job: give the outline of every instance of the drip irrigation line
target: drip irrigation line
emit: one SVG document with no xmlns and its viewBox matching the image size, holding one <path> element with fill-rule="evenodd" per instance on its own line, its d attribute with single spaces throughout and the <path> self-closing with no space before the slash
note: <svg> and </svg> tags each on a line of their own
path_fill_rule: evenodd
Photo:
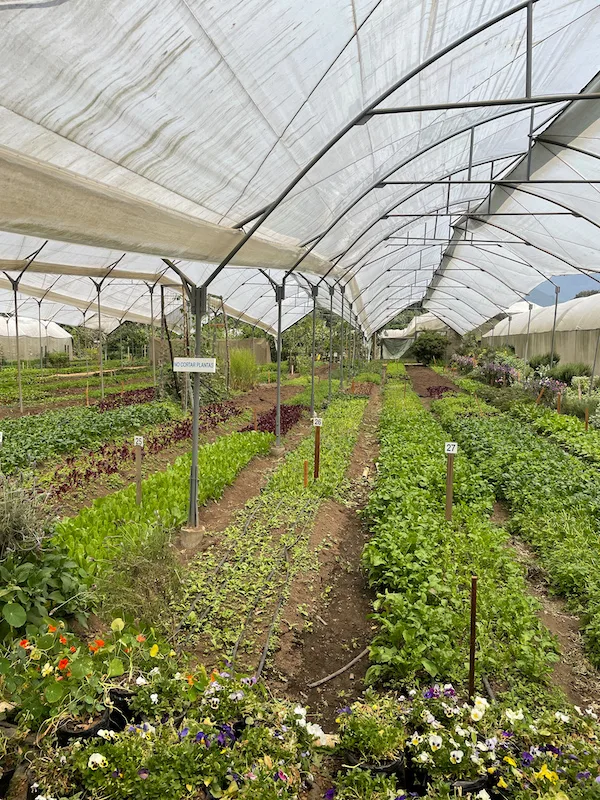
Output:
<svg viewBox="0 0 600 800">
<path fill-rule="evenodd" d="M 292 542 L 284 546 L 272 569 L 263 584 L 262 589 L 268 584 L 281 561 L 285 560 L 288 566 L 288 573 L 281 592 L 276 614 L 270 626 L 266 645 L 261 656 L 260 671 L 264 666 L 264 660 L 266 660 L 266 651 L 275 623 L 276 618 L 282 604 L 285 591 L 290 579 L 290 572 L 289 551 L 293 549 L 303 536 L 311 520 L 307 519 L 300 532 Z M 259 590 L 256 595 L 253 605 L 249 610 L 238 638 L 234 646 L 230 660 L 232 673 L 235 669 L 235 662 L 240 644 L 246 631 L 249 621 L 264 593 Z M 308 506 L 308 502 L 303 510 L 304 511 Z"/>
<path fill-rule="evenodd" d="M 202 588 L 196 594 L 188 610 L 186 611 L 174 633 L 169 637 L 168 641 L 172 641 L 182 629 L 185 623 L 185 618 L 194 611 L 197 604 L 204 592 Z M 235 542 L 225 553 L 218 565 L 212 577 L 212 582 L 218 576 L 227 560 L 235 548 Z M 257 506 L 250 515 L 246 521 L 239 537 L 243 538 L 247 532 L 250 525 L 260 510 L 260 504 L 257 503 Z M 212 608 L 212 604 L 209 604 L 203 611 L 198 622 L 202 622 Z M 219 591 L 227 582 L 227 578 L 219 585 Z M 276 514 L 283 500 L 281 500 L 275 510 L 274 514 Z"/>
<path fill-rule="evenodd" d="M 291 576 L 291 567 L 289 559 L 288 551 L 286 548 L 285 557 L 287 568 L 287 573 L 286 580 L 282 589 L 278 603 L 270 625 L 268 630 L 265 644 L 262 653 L 258 668 L 256 672 L 256 678 L 259 679 L 265 664 L 271 639 L 277 620 L 285 599 L 286 591 L 289 587 Z"/>
<path fill-rule="evenodd" d="M 312 689 L 317 687 L 342 674 L 350 668 L 369 653 L 369 648 L 365 648 L 362 652 L 344 666 L 327 676 L 315 682 L 308 684 L 308 688 Z"/>
</svg>

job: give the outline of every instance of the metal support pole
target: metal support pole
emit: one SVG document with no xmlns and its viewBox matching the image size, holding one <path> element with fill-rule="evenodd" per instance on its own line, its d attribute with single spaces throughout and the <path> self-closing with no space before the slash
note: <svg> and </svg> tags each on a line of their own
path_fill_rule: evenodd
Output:
<svg viewBox="0 0 600 800">
<path fill-rule="evenodd" d="M 312 336 L 311 381 L 311 397 L 310 412 L 312 418 L 315 414 L 315 370 L 316 348 L 316 316 L 317 306 L 318 286 L 312 286 L 311 289 L 313 301 L 312 322 Z"/>
<path fill-rule="evenodd" d="M 594 379 L 597 361 L 598 350 L 600 345 L 600 330 L 599 328 L 595 349 L 593 363 L 591 372 L 589 388 L 588 392 L 588 396 L 592 396 L 591 395 L 593 388 Z"/>
<path fill-rule="evenodd" d="M 332 391 L 332 372 L 333 350 L 333 306 L 334 286 L 329 286 L 330 302 L 330 313 L 329 324 L 330 328 L 329 341 L 329 354 L 328 377 L 328 399 L 331 403 Z"/>
<path fill-rule="evenodd" d="M 23 411 L 23 402 L 22 379 L 20 352 L 20 343 L 18 317 L 18 311 L 17 292 L 19 280 L 15 281 L 12 281 L 14 305 L 15 333 L 16 352 L 17 364 L 18 395 L 19 405 L 19 409 L 22 414 Z"/>
<path fill-rule="evenodd" d="M 153 296 L 155 285 L 149 286 L 150 298 L 151 331 L 151 345 L 152 353 L 151 357 L 153 376 L 153 384 L 156 389 L 157 384 L 156 373 L 156 359 L 155 344 L 154 311 Z"/>
<path fill-rule="evenodd" d="M 340 357 L 340 391 L 343 391 L 344 376 L 343 369 L 344 341 L 344 301 L 345 287 L 340 284 L 340 290 L 342 295 L 341 318 Z"/>
<path fill-rule="evenodd" d="M 275 293 L 278 310 L 277 329 L 277 376 L 276 399 L 276 422 L 275 426 L 276 444 L 277 449 L 281 447 L 281 360 L 282 338 L 282 304 L 285 294 L 285 286 L 282 284 L 281 286 L 275 285 Z"/>
<path fill-rule="evenodd" d="M 96 284 L 97 294 L 97 304 L 98 324 L 99 346 L 99 368 L 100 376 L 101 398 L 103 400 L 105 396 L 104 389 L 103 359 L 102 345 L 103 345 L 102 337 L 101 316 L 101 304 L 100 300 L 101 286 L 101 282 Z"/>
<path fill-rule="evenodd" d="M 40 368 L 43 368 L 43 351 L 42 336 L 41 313 L 41 300 L 38 300 L 38 336 L 39 340 L 40 362 Z"/>
<path fill-rule="evenodd" d="M 524 359 L 528 363 L 529 346 L 530 342 L 530 330 L 531 314 L 533 306 L 530 302 L 528 305 L 529 310 L 528 313 L 528 318 L 526 338 Z"/>
<path fill-rule="evenodd" d="M 356 344 L 356 327 L 353 327 L 352 334 L 352 348 L 351 367 L 351 371 L 353 377 L 355 374 L 355 366 Z"/>
<path fill-rule="evenodd" d="M 529 98 L 532 94 L 533 44 L 533 0 L 527 5 L 526 38 L 526 57 L 525 96 Z M 530 121 L 526 168 L 527 180 L 530 180 L 531 170 L 531 161 L 533 141 L 533 134 L 535 123 L 535 109 L 533 106 L 530 111 Z"/>
<path fill-rule="evenodd" d="M 554 351 L 555 335 L 557 316 L 558 298 L 560 291 L 560 287 L 555 285 L 555 297 L 554 312 L 552 333 L 551 342 L 551 355 L 550 368 L 552 369 L 554 362 Z"/>
<path fill-rule="evenodd" d="M 195 529 L 198 524 L 198 459 L 199 437 L 200 395 L 200 372 L 194 372 L 193 389 L 192 451 L 192 458 L 190 474 L 190 492 L 188 518 L 188 526 Z M 195 356 L 200 358 L 202 347 L 201 325 L 203 317 L 206 313 L 207 303 L 207 289 L 202 287 L 194 287 L 193 304 L 193 312 L 195 316 Z"/>
</svg>

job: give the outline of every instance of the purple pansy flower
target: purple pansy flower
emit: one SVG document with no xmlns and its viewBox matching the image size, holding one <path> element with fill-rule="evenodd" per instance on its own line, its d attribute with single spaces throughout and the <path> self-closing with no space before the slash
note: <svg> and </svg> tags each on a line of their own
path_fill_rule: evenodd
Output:
<svg viewBox="0 0 600 800">
<path fill-rule="evenodd" d="M 589 779 L 591 777 L 591 773 L 588 769 L 584 771 L 578 772 L 576 775 L 576 779 L 580 781 Z"/>
<path fill-rule="evenodd" d="M 138 770 L 138 774 L 141 779 L 144 780 L 148 778 L 149 776 L 149 770 L 146 768 L 142 768 Z"/>
<path fill-rule="evenodd" d="M 189 733 L 189 728 L 186 727 L 179 731 L 178 736 L 180 740 L 181 740 L 186 737 Z"/>
<path fill-rule="evenodd" d="M 324 800 L 332 800 L 335 796 L 336 792 L 335 788 L 332 787 L 327 790 L 324 795 Z"/>
</svg>

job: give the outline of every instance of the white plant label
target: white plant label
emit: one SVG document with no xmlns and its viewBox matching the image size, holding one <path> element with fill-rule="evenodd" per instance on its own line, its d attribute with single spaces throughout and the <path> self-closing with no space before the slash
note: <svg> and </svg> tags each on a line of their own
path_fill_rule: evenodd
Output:
<svg viewBox="0 0 600 800">
<path fill-rule="evenodd" d="M 458 451 L 458 446 L 456 442 L 446 442 L 445 445 L 445 454 L 449 455 L 450 454 L 456 454 Z"/>
<path fill-rule="evenodd" d="M 142 436 L 135 436 L 134 439 L 134 446 L 143 448 L 144 446 L 144 437 Z"/>
<path fill-rule="evenodd" d="M 0 447 L 3 443 L 3 432 L 0 431 Z"/>
<path fill-rule="evenodd" d="M 314 416 L 316 417 L 313 417 L 313 426 L 316 427 L 322 427 L 323 422 L 322 418 L 318 417 Z"/>
<path fill-rule="evenodd" d="M 176 357 L 173 361 L 173 372 L 181 372 L 216 373 L 216 358 L 211 358 L 189 357 L 188 358 Z"/>
</svg>

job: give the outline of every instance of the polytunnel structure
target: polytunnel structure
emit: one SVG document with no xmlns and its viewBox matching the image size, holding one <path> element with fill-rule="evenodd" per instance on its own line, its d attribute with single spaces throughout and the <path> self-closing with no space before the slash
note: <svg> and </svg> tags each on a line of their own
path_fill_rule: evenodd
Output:
<svg viewBox="0 0 600 800">
<path fill-rule="evenodd" d="M 185 295 L 200 320 L 210 304 L 222 303 L 230 315 L 277 334 L 319 306 L 338 312 L 369 337 L 415 301 L 461 335 L 502 312 L 543 281 L 559 274 L 597 272 L 600 84 L 597 44 L 600 27 L 600 6 L 591 0 L 418 0 L 315 0 L 209 4 L 199 0 L 89 4 L 81 0 L 0 0 L 0 42 L 5 56 L 0 67 L 0 290 L 39 303 L 52 303 L 58 322 L 74 313 L 153 323 L 158 292 L 175 307 Z"/>
</svg>

